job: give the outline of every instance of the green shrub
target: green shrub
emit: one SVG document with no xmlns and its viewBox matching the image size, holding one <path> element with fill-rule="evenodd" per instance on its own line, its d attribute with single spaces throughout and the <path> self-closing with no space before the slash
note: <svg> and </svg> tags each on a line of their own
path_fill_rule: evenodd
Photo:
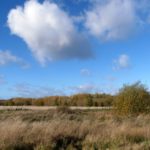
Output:
<svg viewBox="0 0 150 150">
<path fill-rule="evenodd" d="M 136 83 L 131 85 L 126 85 L 121 89 L 116 97 L 116 99 L 114 103 L 114 106 L 117 113 L 121 115 L 133 114 L 137 114 L 147 112 L 150 105 L 150 97 L 149 93 L 144 85 L 139 82 Z"/>
</svg>

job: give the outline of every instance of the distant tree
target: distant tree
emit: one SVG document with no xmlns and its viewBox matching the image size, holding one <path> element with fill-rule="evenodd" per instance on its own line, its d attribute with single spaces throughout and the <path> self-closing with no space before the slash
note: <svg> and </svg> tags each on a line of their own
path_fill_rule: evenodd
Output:
<svg viewBox="0 0 150 150">
<path fill-rule="evenodd" d="M 34 105 L 39 106 L 44 106 L 44 101 L 42 99 L 38 99 L 34 101 Z"/>
<path fill-rule="evenodd" d="M 93 100 L 91 95 L 89 94 L 87 97 L 87 101 L 86 105 L 89 106 L 93 106 Z"/>
<path fill-rule="evenodd" d="M 4 105 L 7 106 L 13 106 L 14 104 L 15 103 L 11 100 L 9 100 L 5 102 Z"/>
<path fill-rule="evenodd" d="M 59 104 L 58 99 L 55 99 L 54 104 L 55 106 L 59 106 Z"/>
<path fill-rule="evenodd" d="M 98 102 L 96 100 L 94 103 L 94 106 L 98 106 Z"/>
</svg>

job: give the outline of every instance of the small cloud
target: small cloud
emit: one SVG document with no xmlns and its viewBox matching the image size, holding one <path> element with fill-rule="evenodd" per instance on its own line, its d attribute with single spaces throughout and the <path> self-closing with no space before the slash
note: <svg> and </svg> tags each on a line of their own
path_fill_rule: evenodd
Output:
<svg viewBox="0 0 150 150">
<path fill-rule="evenodd" d="M 118 57 L 120 58 L 115 59 L 114 62 L 113 70 L 115 70 L 126 69 L 130 67 L 130 59 L 128 55 L 124 54 L 123 54 Z"/>
<path fill-rule="evenodd" d="M 18 57 L 14 55 L 9 51 L 8 50 L 4 51 L 1 50 L 0 53 L 0 66 L 2 66 L 14 63 L 19 64 L 22 68 L 26 68 L 29 67 L 29 64 L 24 61 L 23 59 Z"/>
<path fill-rule="evenodd" d="M 107 79 L 108 81 L 113 82 L 117 80 L 117 78 L 113 76 L 108 76 Z"/>
<path fill-rule="evenodd" d="M 114 95 L 118 92 L 119 88 L 117 86 L 116 88 L 116 84 L 115 86 L 111 81 L 110 83 L 106 83 L 100 86 L 104 87 L 102 89 L 103 94 L 104 93 L 106 93 Z"/>
<path fill-rule="evenodd" d="M 68 88 L 74 93 L 94 93 L 98 91 L 98 90 L 97 86 L 96 86 L 92 84 L 84 84 L 86 85 L 73 86 Z"/>
<path fill-rule="evenodd" d="M 86 76 L 91 76 L 91 71 L 88 69 L 81 69 L 80 71 L 81 75 Z"/>
</svg>

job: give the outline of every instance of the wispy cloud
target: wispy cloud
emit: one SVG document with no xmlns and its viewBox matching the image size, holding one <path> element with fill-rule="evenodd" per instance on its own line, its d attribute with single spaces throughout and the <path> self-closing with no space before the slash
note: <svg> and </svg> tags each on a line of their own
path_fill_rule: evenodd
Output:
<svg viewBox="0 0 150 150">
<path fill-rule="evenodd" d="M 90 94 L 95 93 L 104 93 L 113 94 L 117 93 L 119 88 L 115 86 L 112 82 L 109 81 L 107 84 L 107 82 L 98 84 L 99 85 L 92 83 L 94 84 L 83 84 L 75 86 L 70 86 L 66 89 L 70 91 L 70 94 L 86 93 L 92 93 Z"/>
<path fill-rule="evenodd" d="M 80 74 L 83 76 L 91 76 L 92 73 L 91 72 L 89 69 L 84 68 L 80 70 Z"/>
<path fill-rule="evenodd" d="M 61 90 L 54 88 L 53 88 L 46 86 L 36 86 L 26 83 L 19 83 L 21 84 L 17 84 L 12 87 L 11 90 L 15 92 L 16 94 L 17 95 L 23 97 L 35 97 L 35 98 L 48 96 L 59 95 L 64 95 L 64 92 Z"/>
<path fill-rule="evenodd" d="M 99 91 L 99 89 L 96 85 L 92 84 L 82 84 L 84 85 L 75 86 L 71 86 L 67 88 L 72 91 L 70 92 L 73 93 L 75 94 L 76 93 L 94 93 Z"/>
<path fill-rule="evenodd" d="M 113 76 L 109 75 L 109 77 L 108 75 L 106 79 L 110 82 L 113 82 L 117 80 L 117 78 Z"/>
<path fill-rule="evenodd" d="M 0 85 L 6 84 L 7 83 L 5 79 L 5 76 L 4 75 L 0 75 Z"/>
<path fill-rule="evenodd" d="M 14 55 L 9 51 L 8 50 L 4 51 L 1 50 L 0 53 L 0 66 L 8 65 L 13 63 L 21 65 L 22 68 L 28 68 L 30 65 L 21 58 Z"/>
</svg>

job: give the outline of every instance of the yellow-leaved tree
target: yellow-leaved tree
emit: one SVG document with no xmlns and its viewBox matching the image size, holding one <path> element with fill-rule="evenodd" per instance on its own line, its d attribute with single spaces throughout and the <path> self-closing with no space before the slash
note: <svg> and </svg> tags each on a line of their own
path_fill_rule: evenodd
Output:
<svg viewBox="0 0 150 150">
<path fill-rule="evenodd" d="M 136 83 L 131 85 L 126 85 L 121 89 L 120 90 L 116 97 L 115 101 L 114 102 L 114 107 L 116 112 L 121 115 L 137 114 L 144 113 L 148 111 L 150 106 L 150 95 L 147 89 L 144 85 L 139 82 Z"/>
</svg>

